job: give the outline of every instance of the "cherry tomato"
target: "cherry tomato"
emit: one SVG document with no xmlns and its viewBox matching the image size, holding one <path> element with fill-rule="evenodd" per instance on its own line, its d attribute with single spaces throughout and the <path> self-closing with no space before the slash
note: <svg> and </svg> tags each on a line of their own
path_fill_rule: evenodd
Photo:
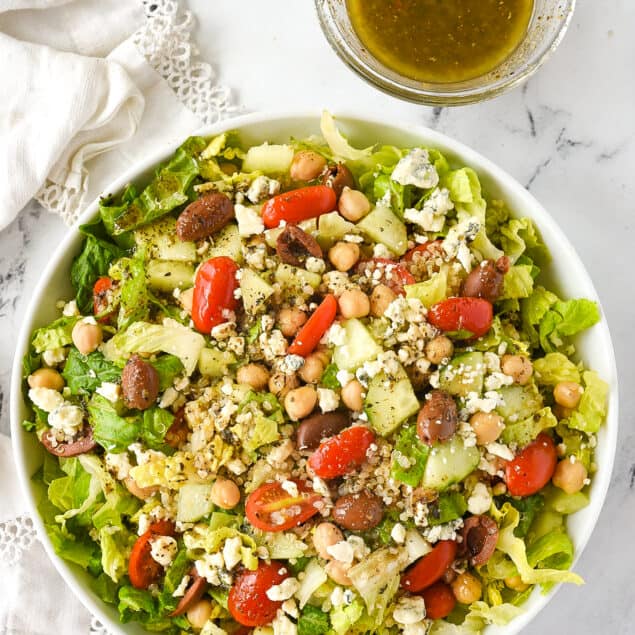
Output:
<svg viewBox="0 0 635 635">
<path fill-rule="evenodd" d="M 152 558 L 150 540 L 158 536 L 173 536 L 175 532 L 174 524 L 170 521 L 159 521 L 150 525 L 147 531 L 137 539 L 132 549 L 129 561 L 128 570 L 129 577 L 132 584 L 135 588 L 142 589 L 146 589 L 160 578 L 163 573 L 163 567 Z"/>
<path fill-rule="evenodd" d="M 275 560 L 268 564 L 261 561 L 255 571 L 244 570 L 237 576 L 229 593 L 228 602 L 228 608 L 233 618 L 242 625 L 253 627 L 267 624 L 273 620 L 282 602 L 270 600 L 265 592 L 272 587 L 279 584 L 290 575 L 282 563 Z"/>
<path fill-rule="evenodd" d="M 418 592 L 430 586 L 442 577 L 445 572 L 455 559 L 457 552 L 457 543 L 449 540 L 445 540 L 437 543 L 429 553 L 425 555 L 403 574 L 401 581 L 401 587 L 412 592 Z"/>
<path fill-rule="evenodd" d="M 281 483 L 277 482 L 263 484 L 248 496 L 245 506 L 246 517 L 254 527 L 265 531 L 274 532 L 286 530 L 301 524 L 313 516 L 320 510 L 314 504 L 322 498 L 302 481 L 293 481 L 299 490 L 296 497 L 283 488 Z"/>
<path fill-rule="evenodd" d="M 553 476 L 557 462 L 557 452 L 553 440 L 546 433 L 541 433 L 537 438 L 523 449 L 513 460 L 508 462 L 505 467 L 505 480 L 509 493 L 514 496 L 529 496 L 541 490 Z"/>
<path fill-rule="evenodd" d="M 321 338 L 334 321 L 337 311 L 337 301 L 333 295 L 328 294 L 307 321 L 300 329 L 294 340 L 288 349 L 288 353 L 306 357 L 316 348 Z"/>
<path fill-rule="evenodd" d="M 113 313 L 104 313 L 109 309 L 110 301 L 111 291 L 115 285 L 112 279 L 106 275 L 102 277 L 98 278 L 93 287 L 93 309 L 94 315 L 104 314 L 99 319 L 100 322 L 107 323 Z"/>
<path fill-rule="evenodd" d="M 407 252 L 402 259 L 405 262 L 411 262 L 414 258 L 415 254 L 420 254 L 423 258 L 431 253 L 431 248 L 442 245 L 442 240 L 435 240 L 433 241 L 428 241 L 415 247 Z"/>
<path fill-rule="evenodd" d="M 358 273 L 364 274 L 370 265 L 371 270 L 379 269 L 382 273 L 378 281 L 379 282 L 389 287 L 392 291 L 398 295 L 405 295 L 404 285 L 415 284 L 416 280 L 404 265 L 390 259 L 384 258 L 371 258 L 371 259 L 360 262 L 357 269 Z"/>
<path fill-rule="evenodd" d="M 236 273 L 239 267 L 234 260 L 225 256 L 219 256 L 208 260 L 200 266 L 196 275 L 192 306 L 192 316 L 196 329 L 202 333 L 209 333 L 214 326 L 228 321 L 228 313 L 236 309 L 238 301 L 233 294 L 237 286 Z"/>
<path fill-rule="evenodd" d="M 450 586 L 442 582 L 438 582 L 424 590 L 421 594 L 424 599 L 426 611 L 426 618 L 435 620 L 447 617 L 455 607 L 456 601 L 454 594 Z"/>
<path fill-rule="evenodd" d="M 482 298 L 464 297 L 452 297 L 433 305 L 428 312 L 428 321 L 442 331 L 451 332 L 469 331 L 468 337 L 479 337 L 485 334 L 490 329 L 493 319 L 493 308 L 490 302 Z"/>
<path fill-rule="evenodd" d="M 375 435 L 373 431 L 363 426 L 353 426 L 346 429 L 335 436 L 322 442 L 309 459 L 308 464 L 316 475 L 321 478 L 330 479 L 345 475 L 359 467 L 365 462 L 367 450 L 375 440 Z"/>
<path fill-rule="evenodd" d="M 282 221 L 291 224 L 296 224 L 304 220 L 316 217 L 336 209 L 336 195 L 333 189 L 324 185 L 315 185 L 301 188 L 280 194 L 266 201 L 262 208 L 262 219 L 267 228 L 278 227 Z"/>
</svg>

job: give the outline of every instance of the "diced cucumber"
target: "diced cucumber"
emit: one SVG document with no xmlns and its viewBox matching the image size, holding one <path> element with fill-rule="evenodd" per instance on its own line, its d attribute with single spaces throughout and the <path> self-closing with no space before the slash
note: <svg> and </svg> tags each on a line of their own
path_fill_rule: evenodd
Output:
<svg viewBox="0 0 635 635">
<path fill-rule="evenodd" d="M 195 522 L 211 513 L 214 506 L 211 497 L 212 484 L 187 483 L 179 489 L 177 505 L 177 520 L 181 522 Z"/>
<path fill-rule="evenodd" d="M 333 355 L 333 363 L 341 370 L 353 370 L 361 366 L 364 362 L 373 360 L 383 351 L 382 347 L 376 342 L 364 324 L 356 318 L 352 318 L 343 323 L 342 326 L 346 332 L 343 344 L 336 346 Z"/>
<path fill-rule="evenodd" d="M 471 352 L 459 355 L 451 360 L 448 364 L 441 369 L 440 376 L 440 387 L 451 394 L 464 397 L 471 392 L 482 393 L 485 370 L 484 357 L 482 352 Z"/>
<path fill-rule="evenodd" d="M 421 282 L 404 286 L 407 298 L 415 298 L 421 301 L 424 306 L 428 308 L 445 299 L 447 295 L 447 270 L 442 270 L 435 274 L 429 279 Z"/>
<path fill-rule="evenodd" d="M 236 363 L 236 359 L 233 353 L 229 351 L 223 351 L 213 348 L 203 348 L 200 353 L 198 364 L 199 372 L 203 375 L 214 377 L 221 377 L 227 374 L 229 366 Z"/>
<path fill-rule="evenodd" d="M 525 386 L 515 385 L 505 386 L 500 389 L 503 404 L 497 407 L 497 412 L 505 419 L 511 419 L 511 422 L 523 421 L 542 408 L 543 402 L 542 398 L 538 390 L 534 384 L 530 384 Z"/>
<path fill-rule="evenodd" d="M 284 227 L 276 227 L 264 231 L 264 235 L 266 244 L 271 248 L 275 249 L 277 244 L 277 240 L 280 234 L 284 231 Z"/>
<path fill-rule="evenodd" d="M 275 278 L 276 282 L 280 283 L 282 287 L 291 290 L 295 289 L 301 291 L 307 284 L 315 290 L 320 284 L 322 279 L 320 274 L 315 273 L 283 263 L 279 265 L 275 273 Z"/>
<path fill-rule="evenodd" d="M 245 157 L 242 168 L 244 172 L 261 171 L 265 173 L 280 173 L 287 172 L 290 166 L 294 153 L 293 148 L 288 145 L 265 144 L 249 148 Z"/>
<path fill-rule="evenodd" d="M 253 315 L 265 305 L 267 299 L 272 295 L 274 291 L 273 287 L 260 277 L 257 273 L 250 269 L 245 267 L 242 271 L 240 282 L 240 286 L 244 308 L 246 312 Z"/>
<path fill-rule="evenodd" d="M 475 446 L 466 447 L 461 436 L 455 435 L 451 440 L 434 446 L 429 454 L 422 482 L 422 487 L 438 490 L 442 490 L 460 481 L 470 474 L 478 466 L 480 459 L 480 452 Z"/>
<path fill-rule="evenodd" d="M 409 379 L 402 367 L 396 377 L 388 377 L 383 371 L 370 380 L 364 404 L 365 410 L 370 424 L 375 431 L 383 436 L 389 435 L 402 423 L 419 410 L 420 406 Z"/>
<path fill-rule="evenodd" d="M 194 282 L 194 275 L 195 271 L 194 266 L 181 261 L 151 260 L 146 264 L 146 272 L 149 286 L 154 289 L 165 292 L 171 292 L 177 288 L 182 289 L 192 287 Z"/>
<path fill-rule="evenodd" d="M 242 251 L 242 241 L 238 230 L 238 226 L 234 223 L 229 223 L 212 237 L 213 242 L 207 252 L 206 257 L 209 258 L 220 256 L 226 256 L 231 258 L 240 264 L 243 260 Z"/>
<path fill-rule="evenodd" d="M 176 219 L 169 216 L 134 231 L 134 239 L 138 248 L 145 248 L 147 257 L 151 259 L 193 262 L 197 259 L 196 247 L 194 242 L 179 240 L 176 231 Z"/>
<path fill-rule="evenodd" d="M 525 539 L 527 544 L 530 544 L 539 538 L 553 531 L 558 531 L 563 530 L 564 520 L 562 514 L 549 510 L 544 510 L 539 513 L 532 523 Z"/>
<path fill-rule="evenodd" d="M 545 494 L 546 509 L 552 510 L 558 513 L 567 515 L 575 513 L 588 505 L 590 501 L 588 493 L 581 491 L 572 494 L 568 494 L 559 488 L 554 486 L 550 486 Z"/>
<path fill-rule="evenodd" d="M 317 239 L 320 245 L 323 249 L 327 249 L 347 234 L 354 233 L 356 229 L 355 225 L 344 219 L 338 212 L 334 211 L 320 216 L 318 222 L 318 234 Z"/>
<path fill-rule="evenodd" d="M 364 234 L 374 241 L 385 245 L 388 249 L 397 255 L 403 255 L 407 249 L 407 232 L 405 224 L 389 209 L 383 206 L 377 206 L 364 218 L 357 224 L 357 228 Z"/>
</svg>

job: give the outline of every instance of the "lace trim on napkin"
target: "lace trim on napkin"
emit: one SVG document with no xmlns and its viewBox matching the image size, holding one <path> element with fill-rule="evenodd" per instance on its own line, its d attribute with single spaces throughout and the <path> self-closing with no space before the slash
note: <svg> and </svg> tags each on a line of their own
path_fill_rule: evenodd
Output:
<svg viewBox="0 0 635 635">
<path fill-rule="evenodd" d="M 203 124 L 213 124 L 235 109 L 230 104 L 230 89 L 214 83 L 214 72 L 210 64 L 198 60 L 198 51 L 191 39 L 194 21 L 191 11 L 181 11 L 177 0 L 142 0 L 146 17 L 145 24 L 132 36 L 135 44 L 151 66 L 163 77 L 185 107 L 192 111 Z M 67 225 L 73 225 L 81 210 L 85 191 L 70 188 L 48 180 L 34 198 L 49 211 L 59 214 Z"/>
<path fill-rule="evenodd" d="M 36 532 L 30 517 L 26 515 L 22 515 L 15 518 L 0 523 L 0 562 L 7 567 L 16 564 L 21 558 L 24 552 L 28 550 L 36 539 Z"/>
</svg>

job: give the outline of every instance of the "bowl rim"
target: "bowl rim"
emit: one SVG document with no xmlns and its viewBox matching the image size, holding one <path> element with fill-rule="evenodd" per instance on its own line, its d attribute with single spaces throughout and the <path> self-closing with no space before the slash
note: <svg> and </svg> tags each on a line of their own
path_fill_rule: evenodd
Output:
<svg viewBox="0 0 635 635">
<path fill-rule="evenodd" d="M 593 495 L 589 507 L 593 509 L 592 517 L 581 529 L 575 548 L 574 566 L 583 552 L 596 525 L 607 495 L 615 460 L 619 422 L 619 392 L 616 359 L 605 312 L 591 278 L 568 238 L 538 200 L 512 176 L 492 161 L 467 145 L 445 134 L 417 124 L 386 122 L 372 115 L 343 111 L 336 116 L 338 120 L 373 127 L 391 127 L 401 133 L 417 135 L 428 143 L 458 156 L 478 172 L 485 171 L 493 182 L 503 184 L 514 192 L 521 202 L 522 209 L 531 208 L 538 218 L 539 229 L 543 234 L 549 232 L 565 253 L 564 260 L 575 262 L 592 299 L 599 303 L 602 319 L 594 326 L 603 342 L 610 377 L 602 377 L 610 384 L 608 415 L 604 427 L 608 454 L 604 457 L 605 463 L 594 477 Z M 27 435 L 20 423 L 20 403 L 22 399 L 22 359 L 26 351 L 40 299 L 49 279 L 67 255 L 67 251 L 77 236 L 79 225 L 92 219 L 98 209 L 99 197 L 87 206 L 73 226 L 68 229 L 40 275 L 23 318 L 17 341 L 10 382 L 10 428 L 13 454 L 19 483 L 39 539 L 55 568 L 83 605 L 114 633 L 129 635 L 120 622 L 112 620 L 102 608 L 106 605 L 77 580 L 69 564 L 55 553 L 36 506 L 36 501 L 29 485 L 31 475 L 27 473 L 24 441 Z M 276 111 L 242 115 L 199 128 L 191 133 L 209 136 L 246 126 L 305 119 L 312 122 L 319 121 L 320 112 L 316 110 Z M 134 164 L 106 188 L 104 192 L 118 192 L 127 184 L 165 159 L 180 145 L 181 141 L 166 144 L 143 161 Z M 503 628 L 488 627 L 487 633 L 514 635 L 531 622 L 547 605 L 563 584 L 558 584 L 547 594 L 540 596 L 535 604 Z"/>
</svg>

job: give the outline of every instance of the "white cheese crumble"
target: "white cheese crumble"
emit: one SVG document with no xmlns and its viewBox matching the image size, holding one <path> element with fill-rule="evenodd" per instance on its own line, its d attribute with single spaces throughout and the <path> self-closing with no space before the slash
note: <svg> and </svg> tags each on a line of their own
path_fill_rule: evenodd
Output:
<svg viewBox="0 0 635 635">
<path fill-rule="evenodd" d="M 425 202 L 421 210 L 413 208 L 406 209 L 404 213 L 405 220 L 418 225 L 426 231 L 433 232 L 438 232 L 442 230 L 445 223 L 447 212 L 453 209 L 454 205 L 446 188 L 436 188 Z"/>
<path fill-rule="evenodd" d="M 352 545 L 345 540 L 343 540 L 326 547 L 326 552 L 336 560 L 345 564 L 351 564 L 354 559 L 354 549 Z"/>
<path fill-rule="evenodd" d="M 473 257 L 467 244 L 475 238 L 481 227 L 480 221 L 475 217 L 469 217 L 451 227 L 446 237 L 443 241 L 442 246 L 447 255 L 458 260 L 467 272 L 471 271 Z"/>
<path fill-rule="evenodd" d="M 118 480 L 123 480 L 128 477 L 130 469 L 132 468 L 127 451 L 119 453 L 105 453 L 105 461 L 107 469 L 112 473 L 113 473 Z"/>
<path fill-rule="evenodd" d="M 334 323 L 328 330 L 325 335 L 326 341 L 329 345 L 334 346 L 341 346 L 345 344 L 347 338 L 345 329 L 337 323 Z"/>
<path fill-rule="evenodd" d="M 188 586 L 190 579 L 190 575 L 184 575 L 179 584 L 172 594 L 173 597 L 183 597 Z"/>
<path fill-rule="evenodd" d="M 240 204 L 235 204 L 235 214 L 238 226 L 240 236 L 244 237 L 252 235 L 258 235 L 264 232 L 264 224 L 262 218 L 254 208 L 244 206 Z"/>
<path fill-rule="evenodd" d="M 355 377 L 353 374 L 346 370 L 339 370 L 336 374 L 336 378 L 340 385 L 344 387 L 350 383 Z"/>
<path fill-rule="evenodd" d="M 438 525 L 424 529 L 422 532 L 425 538 L 431 543 L 435 543 L 442 540 L 456 540 L 457 536 L 457 532 L 463 525 L 463 521 L 460 517 L 459 519 L 443 524 Z"/>
<path fill-rule="evenodd" d="M 334 390 L 326 388 L 317 388 L 319 406 L 322 413 L 332 412 L 338 408 L 339 404 L 339 396 Z"/>
<path fill-rule="evenodd" d="M 121 387 L 118 383 L 110 382 L 102 382 L 100 386 L 96 388 L 95 392 L 99 394 L 112 403 L 116 403 L 121 396 Z"/>
<path fill-rule="evenodd" d="M 276 180 L 263 175 L 262 175 L 253 180 L 246 194 L 247 198 L 253 203 L 257 203 L 264 199 L 276 195 L 280 190 L 280 183 Z"/>
<path fill-rule="evenodd" d="M 291 497 L 299 497 L 299 492 L 297 484 L 293 481 L 285 480 L 281 482 L 281 488 L 287 492 Z"/>
<path fill-rule="evenodd" d="M 279 609 L 275 618 L 270 625 L 273 627 L 273 635 L 297 635 L 298 631 L 295 623 L 287 617 L 282 609 Z"/>
<path fill-rule="evenodd" d="M 394 257 L 393 253 L 382 243 L 376 243 L 373 248 L 373 257 L 378 258 L 393 259 Z"/>
<path fill-rule="evenodd" d="M 178 549 L 177 541 L 172 536 L 155 536 L 149 540 L 151 547 L 151 556 L 155 561 L 165 568 L 169 567 L 177 553 Z"/>
<path fill-rule="evenodd" d="M 241 538 L 236 536 L 226 539 L 222 552 L 226 569 L 230 571 L 242 560 L 242 554 L 241 550 L 242 546 L 242 542 Z"/>
<path fill-rule="evenodd" d="M 426 612 L 424 599 L 420 596 L 412 596 L 408 597 L 402 597 L 397 603 L 393 611 L 393 618 L 397 623 L 406 625 L 419 623 L 425 618 Z"/>
<path fill-rule="evenodd" d="M 497 390 L 506 385 L 510 385 L 515 382 L 512 377 L 505 374 L 501 372 L 494 372 L 489 375 L 485 377 L 484 384 L 485 389 L 489 391 Z"/>
<path fill-rule="evenodd" d="M 50 388 L 36 387 L 29 390 L 28 396 L 34 405 L 48 413 L 52 412 L 63 405 L 65 401 L 61 393 Z"/>
<path fill-rule="evenodd" d="M 418 623 L 405 625 L 402 631 L 402 635 L 427 635 L 428 631 L 428 627 L 425 622 Z"/>
<path fill-rule="evenodd" d="M 406 535 L 406 531 L 404 526 L 400 523 L 396 523 L 391 531 L 391 538 L 397 543 L 402 545 L 405 541 Z"/>
<path fill-rule="evenodd" d="M 503 444 L 497 442 L 493 442 L 486 445 L 487 451 L 491 454 L 498 457 L 508 461 L 514 460 L 515 456 L 509 447 Z"/>
<path fill-rule="evenodd" d="M 48 415 L 48 422 L 51 427 L 62 432 L 66 435 L 71 437 L 75 435 L 83 425 L 84 416 L 84 412 L 81 407 L 72 404 L 68 402 L 65 402 Z"/>
<path fill-rule="evenodd" d="M 500 393 L 495 391 L 486 391 L 481 399 L 477 392 L 472 391 L 467 394 L 465 401 L 465 408 L 469 414 L 473 414 L 476 412 L 482 412 L 489 413 L 496 409 L 499 405 L 503 405 L 504 402 Z"/>
<path fill-rule="evenodd" d="M 307 258 L 305 264 L 305 268 L 309 271 L 314 273 L 318 273 L 320 274 L 324 272 L 326 267 L 325 263 L 323 259 L 311 256 Z"/>
<path fill-rule="evenodd" d="M 290 354 L 286 355 L 280 364 L 279 368 L 283 373 L 288 374 L 292 374 L 299 370 L 303 366 L 305 362 L 304 357 L 294 354 Z"/>
<path fill-rule="evenodd" d="M 299 581 L 293 577 L 288 577 L 279 584 L 271 587 L 265 592 L 268 598 L 273 601 L 283 601 L 289 599 L 297 592 L 300 587 Z"/>
<path fill-rule="evenodd" d="M 467 501 L 468 511 L 473 514 L 476 515 L 484 514 L 489 511 L 492 501 L 492 497 L 488 489 L 484 483 L 478 482 L 474 487 L 470 496 Z"/>
<path fill-rule="evenodd" d="M 77 306 L 76 300 L 72 300 L 64 305 L 63 309 L 62 314 L 67 317 L 80 316 L 81 314 Z"/>
<path fill-rule="evenodd" d="M 60 347 L 49 350 L 42 352 L 42 359 L 47 366 L 54 366 L 60 364 L 66 359 L 67 351 L 65 347 Z"/>
<path fill-rule="evenodd" d="M 175 402 L 179 395 L 178 391 L 172 387 L 168 387 L 163 394 L 160 401 L 158 405 L 162 408 L 166 408 L 170 406 Z"/>
<path fill-rule="evenodd" d="M 414 148 L 404 157 L 397 163 L 391 175 L 392 180 L 402 185 L 412 185 L 424 189 L 435 187 L 438 183 L 439 177 L 435 167 L 430 161 L 429 155 L 428 151 L 420 148 Z"/>
</svg>

